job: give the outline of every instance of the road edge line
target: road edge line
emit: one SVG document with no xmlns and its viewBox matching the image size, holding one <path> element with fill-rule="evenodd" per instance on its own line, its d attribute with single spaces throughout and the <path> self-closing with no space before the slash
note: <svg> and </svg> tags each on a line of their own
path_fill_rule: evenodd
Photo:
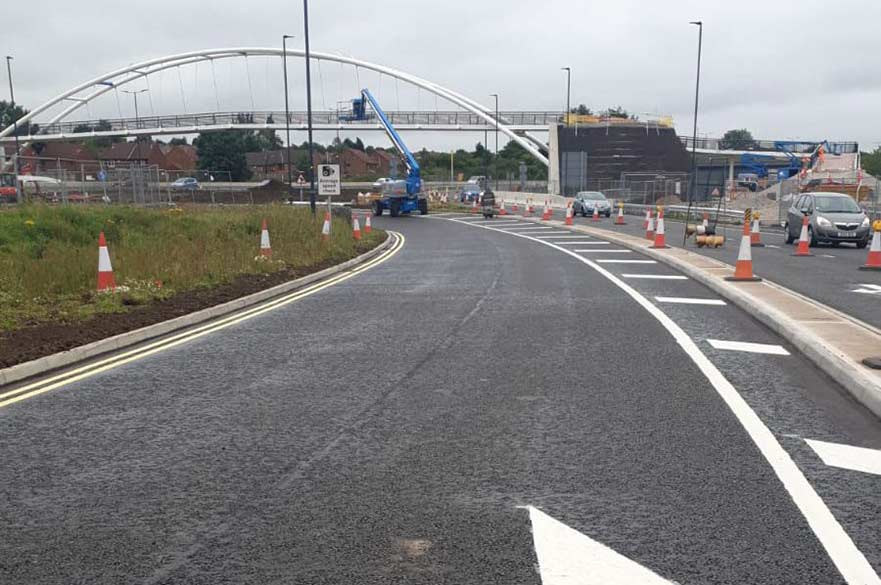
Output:
<svg viewBox="0 0 881 585">
<path fill-rule="evenodd" d="M 174 333 L 246 309 L 338 274 L 365 263 L 389 249 L 396 239 L 389 232 L 385 240 L 371 250 L 344 262 L 305 276 L 240 298 L 141 328 L 9 367 L 0 370 L 0 387 L 45 374 Z"/>
</svg>

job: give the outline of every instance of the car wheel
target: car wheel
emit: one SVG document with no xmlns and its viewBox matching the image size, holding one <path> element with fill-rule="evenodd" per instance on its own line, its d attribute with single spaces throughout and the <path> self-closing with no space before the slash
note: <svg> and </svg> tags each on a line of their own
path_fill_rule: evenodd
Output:
<svg viewBox="0 0 881 585">
<path fill-rule="evenodd" d="M 785 243 L 787 244 L 791 244 L 795 241 L 795 237 L 792 235 L 788 221 L 785 226 L 786 234 L 785 239 Z"/>
<path fill-rule="evenodd" d="M 373 202 L 373 215 L 377 217 L 381 216 L 383 212 L 383 208 L 381 202 L 377 200 Z"/>
<path fill-rule="evenodd" d="M 417 204 L 420 215 L 426 215 L 429 213 L 428 204 L 428 199 L 419 199 Z"/>
<path fill-rule="evenodd" d="M 400 213 L 400 206 L 401 202 L 397 199 L 391 199 L 389 206 L 390 217 L 398 217 Z"/>
<path fill-rule="evenodd" d="M 608 218 L 610 218 L 611 212 L 609 211 L 605 213 L 605 217 Z"/>
<path fill-rule="evenodd" d="M 812 227 L 808 226 L 808 231 L 809 247 L 815 247 L 818 245 L 818 241 L 813 231 Z"/>
</svg>

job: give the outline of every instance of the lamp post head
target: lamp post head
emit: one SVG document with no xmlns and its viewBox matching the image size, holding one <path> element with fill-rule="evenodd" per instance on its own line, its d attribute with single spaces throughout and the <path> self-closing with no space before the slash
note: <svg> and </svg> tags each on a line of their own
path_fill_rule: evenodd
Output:
<svg viewBox="0 0 881 585">
<path fill-rule="evenodd" d="M 702 27 L 702 21 L 692 21 L 688 24 L 694 25 L 698 25 L 696 26 Z"/>
<path fill-rule="evenodd" d="M 285 34 L 284 36 L 283 34 L 283 39 L 295 38 L 294 35 L 289 35 Z"/>
</svg>

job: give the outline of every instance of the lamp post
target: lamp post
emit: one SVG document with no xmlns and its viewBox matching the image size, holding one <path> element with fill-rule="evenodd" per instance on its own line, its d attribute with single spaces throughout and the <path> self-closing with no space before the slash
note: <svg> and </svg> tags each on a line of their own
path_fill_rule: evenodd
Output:
<svg viewBox="0 0 881 585">
<path fill-rule="evenodd" d="M 306 85 L 308 141 L 310 193 L 309 197 L 311 213 L 315 214 L 316 210 L 316 199 L 315 180 L 313 154 L 313 130 L 312 115 L 311 92 L 311 81 L 309 29 L 308 12 L 308 0 L 303 0 L 304 16 L 304 23 L 305 63 Z"/>
<path fill-rule="evenodd" d="M 134 100 L 134 109 L 135 113 L 136 129 L 140 128 L 139 116 L 138 101 L 138 95 L 145 92 L 150 91 L 146 88 L 138 90 L 121 90 L 125 93 L 132 95 Z M 140 136 L 136 136 L 137 151 L 138 159 L 140 161 L 141 153 L 141 141 Z"/>
<path fill-rule="evenodd" d="M 21 191 L 18 177 L 20 168 L 19 158 L 20 152 L 20 146 L 18 134 L 17 118 L 15 115 L 15 103 L 11 64 L 13 57 L 6 56 L 7 69 L 9 85 L 11 104 L 10 110 L 13 120 L 15 151 L 14 168 L 16 196 L 16 202 L 20 204 L 22 201 Z"/>
<path fill-rule="evenodd" d="M 561 70 L 567 71 L 567 93 L 565 114 L 564 121 L 564 126 L 568 127 L 569 114 L 571 107 L 571 67 L 562 67 Z M 561 176 L 562 180 L 562 183 L 560 191 L 561 195 L 566 196 L 567 169 L 565 163 L 565 158 L 561 152 L 560 161 L 562 168 Z M 559 138 L 558 140 L 558 146 L 560 143 Z"/>
<path fill-rule="evenodd" d="M 496 92 L 489 96 L 494 98 L 495 102 L 495 143 L 493 171 L 496 180 L 494 181 L 496 190 L 498 190 L 498 148 L 499 144 L 498 142 L 499 120 L 499 96 Z"/>
<path fill-rule="evenodd" d="M 286 46 L 286 40 L 294 36 L 285 34 L 282 38 L 283 44 L 283 67 L 284 71 L 283 76 L 284 81 L 285 103 L 286 139 L 286 156 L 288 187 L 288 203 L 293 201 L 291 149 L 290 122 L 288 79 L 288 74 L 286 55 L 287 57 Z"/>
<path fill-rule="evenodd" d="M 694 111 L 693 140 L 692 145 L 691 170 L 691 177 L 688 195 L 688 208 L 686 220 L 686 225 L 690 220 L 690 214 L 692 202 L 697 183 L 696 178 L 696 149 L 699 96 L 702 47 L 702 21 L 691 21 L 689 24 L 697 26 L 699 30 L 696 83 Z M 684 237 L 683 244 L 685 243 L 685 235 Z"/>
</svg>

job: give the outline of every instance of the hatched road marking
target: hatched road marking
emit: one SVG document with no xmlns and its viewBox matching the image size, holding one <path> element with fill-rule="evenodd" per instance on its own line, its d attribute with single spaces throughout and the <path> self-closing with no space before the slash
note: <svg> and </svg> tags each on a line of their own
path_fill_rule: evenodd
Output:
<svg viewBox="0 0 881 585">
<path fill-rule="evenodd" d="M 751 353 L 788 356 L 790 353 L 780 345 L 754 343 L 709 339 L 706 341 L 716 349 L 730 351 L 739 351 Z"/>
<path fill-rule="evenodd" d="M 686 298 L 676 297 L 661 297 L 655 296 L 656 301 L 664 303 L 681 304 L 700 305 L 723 306 L 727 305 L 724 301 L 717 299 Z"/>
<path fill-rule="evenodd" d="M 624 278 L 633 279 L 641 279 L 664 280 L 688 280 L 688 277 L 680 275 L 667 275 L 645 274 L 624 274 L 620 275 Z"/>
<path fill-rule="evenodd" d="M 881 475 L 881 450 L 857 447 L 841 444 L 805 439 L 808 444 L 826 465 L 834 467 L 877 475 Z"/>
<path fill-rule="evenodd" d="M 632 253 L 632 250 L 620 249 L 578 249 L 574 252 L 583 253 Z"/>
<path fill-rule="evenodd" d="M 655 264 L 658 263 L 654 260 L 642 260 L 620 259 L 599 259 L 595 262 L 603 264 Z"/>
</svg>

